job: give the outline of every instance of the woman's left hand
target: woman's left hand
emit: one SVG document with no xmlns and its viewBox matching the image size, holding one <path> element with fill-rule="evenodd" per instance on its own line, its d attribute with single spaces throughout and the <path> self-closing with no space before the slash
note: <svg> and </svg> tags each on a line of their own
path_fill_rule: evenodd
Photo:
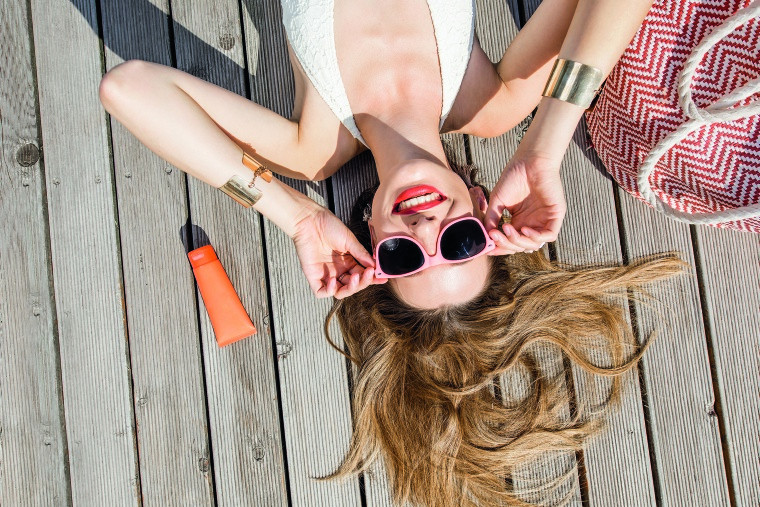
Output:
<svg viewBox="0 0 760 507">
<path fill-rule="evenodd" d="M 302 269 L 313 292 L 319 299 L 333 296 L 339 299 L 352 295 L 374 283 L 383 283 L 384 280 L 374 280 L 374 260 L 352 233 L 332 212 L 322 207 L 317 207 L 297 222 L 293 239 Z"/>
<path fill-rule="evenodd" d="M 556 240 L 566 211 L 565 199 L 559 172 L 560 160 L 537 156 L 521 156 L 518 151 L 506 167 L 492 192 L 486 216 L 485 226 L 491 238 L 498 247 L 488 255 L 501 255 L 527 251 L 531 252 L 541 248 L 547 242 Z M 499 224 L 504 208 L 511 214 L 511 222 L 503 225 L 500 230 Z"/>
</svg>

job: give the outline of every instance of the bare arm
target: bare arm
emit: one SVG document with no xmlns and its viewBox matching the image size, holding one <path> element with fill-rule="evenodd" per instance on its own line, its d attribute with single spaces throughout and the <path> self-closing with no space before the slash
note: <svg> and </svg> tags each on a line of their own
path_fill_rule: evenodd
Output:
<svg viewBox="0 0 760 507">
<path fill-rule="evenodd" d="M 496 64 L 497 72 L 503 83 L 508 97 L 504 102 L 504 107 L 509 109 L 506 115 L 516 118 L 515 124 L 527 116 L 538 104 L 553 63 L 557 57 L 571 23 L 578 0 L 544 0 L 506 50 L 501 60 Z"/>
<path fill-rule="evenodd" d="M 512 103 L 525 103 L 529 108 L 539 102 L 538 110 L 516 152 L 503 172 L 493 192 L 487 215 L 487 228 L 497 246 L 496 255 L 538 249 L 544 242 L 556 239 L 564 217 L 566 208 L 559 172 L 562 159 L 585 108 L 555 99 L 540 96 L 554 61 L 558 57 L 599 68 L 606 77 L 630 42 L 652 4 L 652 0 L 576 0 L 552 0 L 545 0 L 509 48 L 497 68 L 507 88 L 513 96 Z M 504 208 L 511 213 L 513 219 L 499 230 L 497 224 Z"/>
<path fill-rule="evenodd" d="M 539 103 L 539 110 L 521 145 L 525 149 L 537 151 L 549 156 L 561 158 L 583 113 L 583 108 L 551 98 L 542 98 L 541 94 L 554 61 L 557 57 L 576 61 L 599 68 L 607 76 L 633 37 L 652 4 L 652 0 L 545 0 L 540 6 L 507 50 L 497 66 L 498 72 L 513 98 L 512 104 L 524 104 L 525 116 Z"/>
<path fill-rule="evenodd" d="M 141 61 L 133 61 L 116 67 L 105 76 L 100 87 L 100 98 L 107 111 L 153 152 L 188 174 L 216 188 L 222 187 L 234 174 L 249 182 L 254 173 L 242 163 L 243 149 L 279 172 L 290 167 L 290 175 L 298 169 L 316 164 L 316 170 L 331 158 L 330 143 L 309 143 L 299 132 L 299 124 L 285 118 L 234 93 L 169 67 Z M 373 265 L 373 259 L 362 247 L 345 225 L 327 209 L 275 178 L 269 183 L 258 177 L 256 184 L 263 194 L 254 207 L 293 239 L 302 267 L 312 289 L 318 297 L 344 297 L 372 283 L 373 270 L 364 268 Z M 319 152 L 317 146 L 327 146 L 328 151 Z"/>
</svg>

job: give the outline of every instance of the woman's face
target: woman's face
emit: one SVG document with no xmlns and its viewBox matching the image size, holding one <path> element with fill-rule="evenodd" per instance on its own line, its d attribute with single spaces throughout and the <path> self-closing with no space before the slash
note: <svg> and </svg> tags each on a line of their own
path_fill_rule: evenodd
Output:
<svg viewBox="0 0 760 507">
<path fill-rule="evenodd" d="M 428 160 L 417 159 L 408 162 L 396 168 L 388 178 L 381 182 L 372 202 L 372 217 L 369 222 L 374 247 L 380 241 L 391 236 L 400 235 L 410 236 L 419 242 L 430 256 L 436 255 L 438 237 L 443 227 L 455 219 L 470 216 L 483 220 L 488 205 L 481 189 L 477 187 L 469 189 L 459 176 L 448 167 Z M 490 262 L 485 254 L 474 259 L 454 264 L 443 264 L 431 267 L 409 276 L 393 278 L 388 281 L 399 297 L 409 305 L 420 308 L 436 308 L 446 305 L 456 305 L 469 301 L 482 291 L 488 278 Z"/>
</svg>

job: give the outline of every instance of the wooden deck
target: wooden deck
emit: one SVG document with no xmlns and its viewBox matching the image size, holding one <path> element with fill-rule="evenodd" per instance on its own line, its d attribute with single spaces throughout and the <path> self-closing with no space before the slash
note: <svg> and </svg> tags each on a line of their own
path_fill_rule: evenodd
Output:
<svg viewBox="0 0 760 507">
<path fill-rule="evenodd" d="M 126 59 L 138 58 L 172 65 L 234 91 L 287 116 L 294 92 L 276 0 L 166 1 L 0 0 L 0 126 L 2 149 L 0 191 L 0 505 L 273 505 L 326 506 L 391 505 L 381 469 L 350 482 L 319 482 L 312 478 L 333 471 L 347 448 L 351 427 L 348 364 L 324 340 L 321 327 L 331 302 L 313 299 L 301 274 L 291 242 L 271 224 L 157 158 L 106 115 L 97 98 L 102 73 Z M 562 166 L 569 211 L 560 237 L 549 252 L 559 260 L 578 264 L 623 262 L 653 253 L 676 250 L 693 266 L 691 275 L 657 287 L 655 307 L 631 306 L 630 316 L 640 338 L 659 328 L 662 332 L 636 371 L 626 376 L 623 402 L 604 435 L 578 454 L 552 456 L 526 467 L 515 487 L 528 499 L 543 500 L 527 492 L 531 485 L 572 469 L 574 478 L 556 493 L 590 505 L 759 505 L 760 493 L 760 236 L 670 222 L 618 189 L 604 173 L 580 128 Z M 186 259 L 179 229 L 190 223 L 206 231 L 260 333 L 224 349 L 218 348 Z M 478 0 L 477 32 L 488 55 L 497 60 L 538 0 Z M 370 157 L 357 158 L 328 182 L 293 185 L 346 217 L 354 196 L 375 178 Z M 462 158 L 482 167 L 491 186 L 520 139 L 521 127 L 498 139 L 446 136 Z M 585 379 L 574 371 L 567 386 L 583 396 Z"/>
</svg>

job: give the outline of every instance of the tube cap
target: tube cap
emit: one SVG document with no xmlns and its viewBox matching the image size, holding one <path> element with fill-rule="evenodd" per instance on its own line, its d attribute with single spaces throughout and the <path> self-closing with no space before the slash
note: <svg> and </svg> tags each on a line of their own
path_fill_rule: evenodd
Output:
<svg viewBox="0 0 760 507">
<path fill-rule="evenodd" d="M 218 258 L 212 246 L 208 245 L 193 250 L 188 253 L 188 257 L 193 268 L 197 268 L 210 262 L 216 261 Z"/>
</svg>

